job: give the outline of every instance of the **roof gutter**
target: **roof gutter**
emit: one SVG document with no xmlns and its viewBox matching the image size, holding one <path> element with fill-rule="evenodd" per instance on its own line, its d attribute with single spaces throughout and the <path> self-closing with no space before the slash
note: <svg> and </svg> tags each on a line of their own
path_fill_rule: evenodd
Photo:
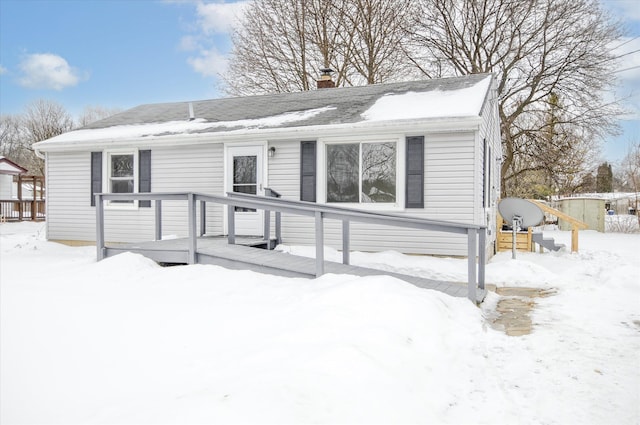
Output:
<svg viewBox="0 0 640 425">
<path fill-rule="evenodd" d="M 151 136 L 142 136 L 127 138 L 104 138 L 106 139 L 58 141 L 50 139 L 32 145 L 40 157 L 41 152 L 54 152 L 139 146 L 147 146 L 154 147 L 182 145 L 195 145 L 215 143 L 246 141 L 249 136 L 255 139 L 291 139 L 327 137 L 336 137 L 352 131 L 357 131 L 363 135 L 437 133 L 454 131 L 458 132 L 478 130 L 483 120 L 480 116 L 468 116 L 455 118 L 419 119 L 396 120 L 390 121 L 363 121 L 355 123 L 290 127 L 245 129 L 217 132 L 182 133 L 178 134 Z"/>
</svg>

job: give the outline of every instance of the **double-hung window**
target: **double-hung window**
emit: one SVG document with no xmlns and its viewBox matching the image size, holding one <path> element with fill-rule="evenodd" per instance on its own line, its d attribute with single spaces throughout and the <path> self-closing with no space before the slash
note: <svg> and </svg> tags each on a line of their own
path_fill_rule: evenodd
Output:
<svg viewBox="0 0 640 425">
<path fill-rule="evenodd" d="M 357 143 L 339 143 L 326 145 L 326 201 L 334 203 L 378 203 L 395 204 L 397 199 L 397 142 L 359 142 Z"/>
<path fill-rule="evenodd" d="M 113 152 L 107 154 L 107 192 L 116 194 L 135 193 L 135 183 L 137 179 L 137 157 L 136 152 Z M 135 201 L 129 200 L 113 200 L 108 203 L 114 205 L 133 205 Z"/>
<path fill-rule="evenodd" d="M 91 180 L 90 184 L 91 198 L 91 205 L 95 207 L 95 195 L 101 192 L 118 194 L 151 192 L 151 150 L 118 151 L 101 151 L 91 152 L 90 170 Z M 136 201 L 128 200 L 110 200 L 107 205 L 127 207 L 151 207 L 151 201 L 147 200 Z"/>
</svg>

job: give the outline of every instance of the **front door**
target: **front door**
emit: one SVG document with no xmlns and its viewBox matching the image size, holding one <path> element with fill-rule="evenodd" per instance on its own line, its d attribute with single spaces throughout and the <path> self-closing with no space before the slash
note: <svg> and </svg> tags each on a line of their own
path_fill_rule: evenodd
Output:
<svg viewBox="0 0 640 425">
<path fill-rule="evenodd" d="M 227 192 L 234 192 L 263 195 L 263 145 L 255 146 L 229 147 L 227 151 Z M 235 207 L 235 235 L 263 236 L 263 211 L 239 207 Z"/>
</svg>

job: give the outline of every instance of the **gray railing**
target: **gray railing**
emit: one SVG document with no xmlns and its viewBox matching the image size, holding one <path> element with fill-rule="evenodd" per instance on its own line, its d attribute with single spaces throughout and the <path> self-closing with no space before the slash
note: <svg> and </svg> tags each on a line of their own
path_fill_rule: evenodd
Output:
<svg viewBox="0 0 640 425">
<path fill-rule="evenodd" d="M 264 238 L 270 247 L 270 213 L 275 211 L 276 240 L 281 242 L 281 213 L 313 217 L 315 225 L 315 240 L 316 254 L 315 258 L 316 276 L 324 275 L 324 219 L 334 219 L 342 222 L 342 241 L 343 263 L 349 264 L 350 236 L 350 222 L 358 222 L 467 235 L 468 266 L 467 270 L 468 298 L 475 302 L 477 288 L 484 289 L 486 256 L 485 252 L 486 238 L 486 227 L 472 224 L 408 217 L 399 215 L 365 211 L 300 201 L 285 200 L 275 197 L 268 197 L 228 192 L 226 196 L 186 192 L 179 193 L 96 194 L 96 240 L 98 261 L 103 259 L 106 251 L 104 233 L 104 201 L 154 200 L 155 206 L 155 240 L 160 240 L 162 236 L 162 200 L 183 200 L 188 202 L 188 261 L 191 265 L 197 261 L 197 237 L 206 234 L 206 203 L 227 205 L 228 217 L 228 244 L 235 244 L 235 207 L 265 210 L 265 221 Z M 198 232 L 196 207 L 200 202 L 200 228 Z"/>
</svg>

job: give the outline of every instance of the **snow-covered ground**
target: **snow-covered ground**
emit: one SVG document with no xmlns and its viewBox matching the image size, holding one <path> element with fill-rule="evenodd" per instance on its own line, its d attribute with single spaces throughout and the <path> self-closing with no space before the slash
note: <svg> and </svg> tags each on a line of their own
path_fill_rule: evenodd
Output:
<svg viewBox="0 0 640 425">
<path fill-rule="evenodd" d="M 487 281 L 496 285 L 557 288 L 557 295 L 535 300 L 533 334 L 512 338 L 488 325 L 499 297 L 491 292 L 480 309 L 467 300 L 417 288 L 393 278 L 327 275 L 315 280 L 283 278 L 201 265 L 163 268 L 136 254 L 123 254 L 96 264 L 94 248 L 64 246 L 44 241 L 44 223 L 0 223 L 0 423 L 447 423 L 638 424 L 640 420 L 640 234 L 602 234 L 591 231 L 580 232 L 580 253 L 519 253 L 515 261 L 508 252 L 496 255 L 487 267 Z M 353 253 L 352 262 L 431 277 L 464 280 L 467 260 L 410 256 L 387 252 L 378 254 Z M 555 231 L 545 233 L 570 246 L 570 232 Z"/>
</svg>

